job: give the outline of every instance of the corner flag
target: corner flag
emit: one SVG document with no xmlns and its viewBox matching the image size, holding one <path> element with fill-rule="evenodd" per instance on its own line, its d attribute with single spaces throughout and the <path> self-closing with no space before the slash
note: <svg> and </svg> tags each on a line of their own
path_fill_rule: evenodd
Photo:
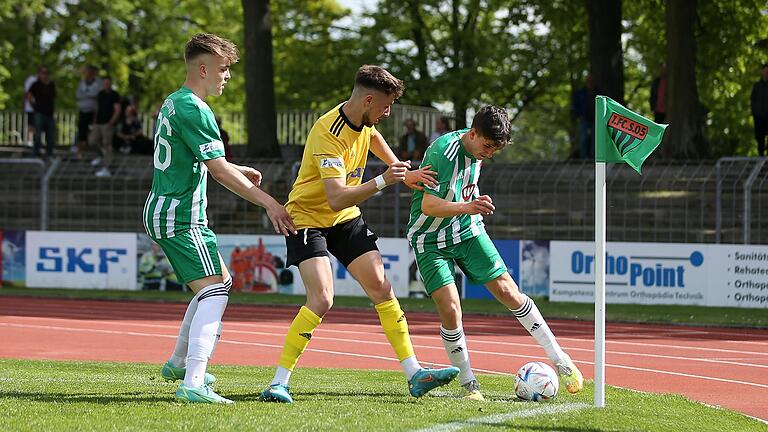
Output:
<svg viewBox="0 0 768 432">
<path fill-rule="evenodd" d="M 596 96 L 595 105 L 595 243 L 595 346 L 594 379 L 594 403 L 596 407 L 605 407 L 605 305 L 606 251 L 606 163 L 627 163 L 640 174 L 642 165 L 649 155 L 660 145 L 667 125 L 659 125 L 629 110 L 606 96 Z"/>
<path fill-rule="evenodd" d="M 617 163 L 626 163 L 641 174 L 641 166 L 648 156 L 660 145 L 667 125 L 661 125 L 653 122 L 640 115 L 629 110 L 606 96 L 596 96 L 595 107 L 595 146 L 596 162 Z"/>
</svg>

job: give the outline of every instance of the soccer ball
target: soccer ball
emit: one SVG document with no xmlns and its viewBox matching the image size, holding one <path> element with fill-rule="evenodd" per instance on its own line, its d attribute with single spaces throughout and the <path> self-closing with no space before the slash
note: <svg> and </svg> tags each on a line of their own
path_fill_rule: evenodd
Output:
<svg viewBox="0 0 768 432">
<path fill-rule="evenodd" d="M 557 373 L 547 364 L 540 362 L 529 362 L 521 367 L 518 371 L 515 377 L 515 392 L 518 397 L 525 400 L 536 401 L 541 401 L 554 398 L 557 394 L 559 387 L 559 381 Z"/>
</svg>

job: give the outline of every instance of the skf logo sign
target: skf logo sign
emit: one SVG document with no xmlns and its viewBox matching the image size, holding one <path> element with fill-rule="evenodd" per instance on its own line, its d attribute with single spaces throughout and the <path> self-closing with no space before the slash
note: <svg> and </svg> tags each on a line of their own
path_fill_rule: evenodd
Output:
<svg viewBox="0 0 768 432">
<path fill-rule="evenodd" d="M 85 273 L 100 273 L 104 274 L 108 273 L 110 263 L 119 263 L 121 257 L 127 256 L 127 249 L 121 248 L 100 248 L 96 249 L 88 247 L 82 248 L 69 247 L 67 248 L 40 246 L 36 268 L 38 272 L 74 273 L 78 271 Z"/>
<path fill-rule="evenodd" d="M 610 135 L 618 150 L 622 156 L 636 147 L 643 141 L 646 136 L 648 131 L 648 127 L 616 113 L 613 113 L 609 119 L 607 126 L 611 129 Z"/>
</svg>

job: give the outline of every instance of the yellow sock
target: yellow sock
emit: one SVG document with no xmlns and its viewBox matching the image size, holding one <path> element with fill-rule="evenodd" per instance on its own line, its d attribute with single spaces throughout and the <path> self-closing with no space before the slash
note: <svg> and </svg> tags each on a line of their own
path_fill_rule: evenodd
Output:
<svg viewBox="0 0 768 432">
<path fill-rule="evenodd" d="M 322 319 L 305 306 L 302 306 L 293 321 L 286 336 L 284 347 L 280 357 L 279 366 L 284 367 L 292 372 L 299 358 L 305 349 L 311 339 L 313 331 L 320 323 Z"/>
<path fill-rule="evenodd" d="M 411 342 L 407 323 L 404 312 L 403 312 L 397 299 L 394 299 L 375 305 L 377 311 L 386 336 L 393 349 L 401 362 L 407 358 L 415 356 Z"/>
</svg>

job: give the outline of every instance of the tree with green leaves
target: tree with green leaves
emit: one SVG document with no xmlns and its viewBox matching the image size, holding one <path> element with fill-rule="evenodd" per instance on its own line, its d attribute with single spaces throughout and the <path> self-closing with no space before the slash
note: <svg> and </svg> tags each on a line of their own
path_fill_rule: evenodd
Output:
<svg viewBox="0 0 768 432">
<path fill-rule="evenodd" d="M 275 100 L 274 93 L 274 81 L 272 41 L 272 21 L 269 0 L 243 0 L 245 66 L 246 96 L 246 122 L 249 133 L 247 147 L 249 156 L 256 157 L 280 157 L 280 150 L 277 142 Z"/>
</svg>

